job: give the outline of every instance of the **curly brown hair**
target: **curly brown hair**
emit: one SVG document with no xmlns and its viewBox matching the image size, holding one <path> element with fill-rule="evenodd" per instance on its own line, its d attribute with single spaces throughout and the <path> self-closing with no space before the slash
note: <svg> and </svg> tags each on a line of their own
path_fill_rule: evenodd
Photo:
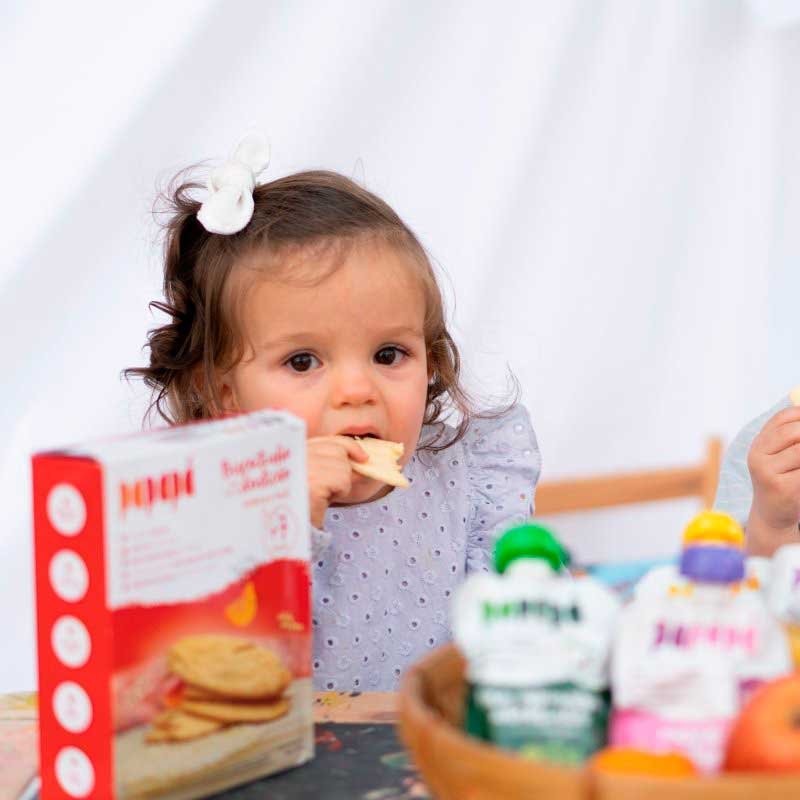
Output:
<svg viewBox="0 0 800 800">
<path fill-rule="evenodd" d="M 474 413 L 472 401 L 460 382 L 461 360 L 457 347 L 447 328 L 442 295 L 429 258 L 416 236 L 386 202 L 345 176 L 331 171 L 304 171 L 263 184 L 254 188 L 254 214 L 244 229 L 233 235 L 210 234 L 196 218 L 201 204 L 193 195 L 202 185 L 180 173 L 168 191 L 161 195 L 161 212 L 166 214 L 164 255 L 164 301 L 153 301 L 149 306 L 169 316 L 170 321 L 149 331 L 146 346 L 150 353 L 149 366 L 128 368 L 123 373 L 126 378 L 142 378 L 154 394 L 146 418 L 155 410 L 168 423 L 175 424 L 217 417 L 222 413 L 217 376 L 243 358 L 244 342 L 230 302 L 230 277 L 235 267 L 256 250 L 261 264 L 279 265 L 286 252 L 299 248 L 346 245 L 366 237 L 378 238 L 407 252 L 418 265 L 426 302 L 424 330 L 430 378 L 424 423 L 437 425 L 437 433 L 419 448 L 432 451 L 443 450 L 462 438 Z M 452 435 L 447 436 L 444 420 L 453 409 L 461 416 Z"/>
</svg>

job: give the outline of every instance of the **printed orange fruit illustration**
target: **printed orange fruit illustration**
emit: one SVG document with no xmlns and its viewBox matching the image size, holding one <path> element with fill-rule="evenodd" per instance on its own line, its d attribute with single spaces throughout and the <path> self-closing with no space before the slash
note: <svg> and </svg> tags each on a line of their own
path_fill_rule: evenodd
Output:
<svg viewBox="0 0 800 800">
<path fill-rule="evenodd" d="M 225 608 L 225 616 L 232 624 L 238 627 L 245 627 L 251 624 L 255 617 L 258 609 L 258 602 L 255 587 L 252 581 L 249 581 L 243 588 L 239 596 Z"/>
</svg>

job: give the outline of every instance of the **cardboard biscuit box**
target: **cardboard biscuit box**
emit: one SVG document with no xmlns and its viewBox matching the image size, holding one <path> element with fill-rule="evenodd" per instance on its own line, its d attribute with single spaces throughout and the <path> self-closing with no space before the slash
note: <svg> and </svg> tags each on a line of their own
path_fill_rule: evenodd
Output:
<svg viewBox="0 0 800 800">
<path fill-rule="evenodd" d="M 40 705 L 42 798 L 198 798 L 311 759 L 313 751 L 308 501 L 303 423 L 288 414 L 265 412 L 165 429 L 33 456 L 33 475 Z"/>
</svg>

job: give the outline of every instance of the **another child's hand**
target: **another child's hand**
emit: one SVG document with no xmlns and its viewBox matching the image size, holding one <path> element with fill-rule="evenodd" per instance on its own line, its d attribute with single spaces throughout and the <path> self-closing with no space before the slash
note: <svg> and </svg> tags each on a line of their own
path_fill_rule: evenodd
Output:
<svg viewBox="0 0 800 800">
<path fill-rule="evenodd" d="M 326 436 L 310 438 L 307 443 L 307 463 L 311 521 L 314 527 L 322 528 L 325 513 L 330 504 L 340 498 L 346 497 L 351 491 L 353 476 L 351 461 L 363 462 L 368 460 L 368 456 L 355 440 L 346 436 Z"/>
<path fill-rule="evenodd" d="M 753 486 L 753 499 L 747 527 L 748 544 L 750 551 L 757 554 L 770 555 L 782 544 L 799 542 L 798 525 L 800 518 L 800 407 L 793 407 L 780 411 L 769 420 L 752 443 L 748 457 L 748 464 Z"/>
</svg>

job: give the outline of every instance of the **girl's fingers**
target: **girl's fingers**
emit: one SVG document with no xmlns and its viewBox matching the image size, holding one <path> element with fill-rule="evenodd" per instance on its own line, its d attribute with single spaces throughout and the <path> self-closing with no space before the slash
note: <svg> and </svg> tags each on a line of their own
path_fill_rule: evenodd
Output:
<svg viewBox="0 0 800 800">
<path fill-rule="evenodd" d="M 309 484 L 322 488 L 326 494 L 348 494 L 352 485 L 352 469 L 349 461 L 338 453 L 332 455 L 328 454 L 319 456 L 309 465 Z"/>
<path fill-rule="evenodd" d="M 345 465 L 338 463 L 335 469 L 332 468 L 331 473 L 332 480 L 328 483 L 333 497 L 347 494 L 351 491 L 352 485 L 352 471 L 349 464 Z"/>
<path fill-rule="evenodd" d="M 774 455 L 770 456 L 769 461 L 770 469 L 773 474 L 783 475 L 789 473 L 800 470 L 800 442 L 789 447 Z"/>
<path fill-rule="evenodd" d="M 338 436 L 333 437 L 337 443 L 345 449 L 348 458 L 358 462 L 364 462 L 368 460 L 368 456 L 367 454 L 355 439 L 345 436 Z"/>
<path fill-rule="evenodd" d="M 760 448 L 766 455 L 774 455 L 782 452 L 800 443 L 800 418 L 796 421 L 789 420 L 769 430 L 765 428 L 761 436 Z M 799 411 L 800 409 L 789 409 Z"/>
<path fill-rule="evenodd" d="M 783 409 L 771 417 L 764 425 L 761 432 L 763 434 L 767 434 L 772 431 L 779 428 L 784 425 L 800 421 L 800 406 L 791 406 L 791 407 Z"/>
<path fill-rule="evenodd" d="M 314 450 L 318 452 L 325 452 L 331 454 L 338 454 L 340 458 L 344 458 L 351 459 L 358 462 L 363 462 L 368 460 L 368 456 L 355 439 L 345 436 L 333 436 L 329 437 L 320 437 L 309 440 L 309 450 Z"/>
</svg>

